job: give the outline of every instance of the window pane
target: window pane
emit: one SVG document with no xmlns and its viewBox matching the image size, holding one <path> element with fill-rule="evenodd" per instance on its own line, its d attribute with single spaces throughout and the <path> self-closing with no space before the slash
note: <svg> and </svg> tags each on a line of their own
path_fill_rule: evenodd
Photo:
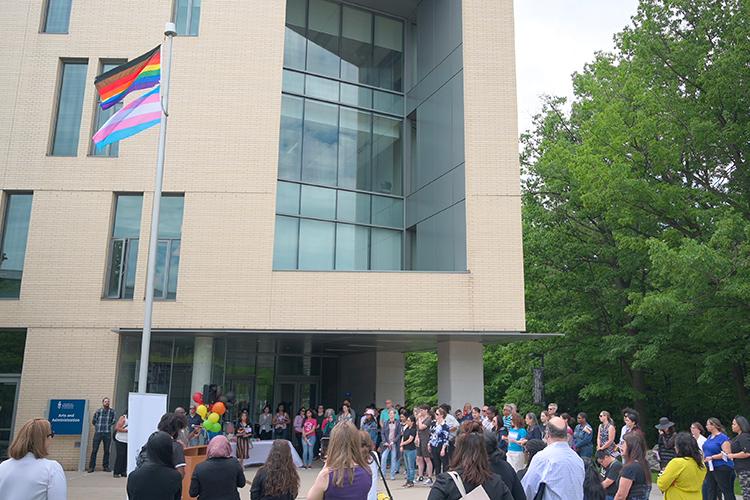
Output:
<svg viewBox="0 0 750 500">
<path fill-rule="evenodd" d="M 351 222 L 370 224 L 370 195 L 362 193 L 357 193 L 346 191 L 338 191 L 337 220 Z"/>
<path fill-rule="evenodd" d="M 307 75 L 305 79 L 305 95 L 308 96 L 333 101 L 339 101 L 339 83 L 328 79 Z"/>
<path fill-rule="evenodd" d="M 69 29 L 69 21 L 71 9 L 71 0 L 48 0 L 44 31 L 47 33 L 67 33 Z"/>
<path fill-rule="evenodd" d="M 301 190 L 301 198 L 300 211 L 301 215 L 319 218 L 334 219 L 336 211 L 336 190 L 304 185 Z"/>
<path fill-rule="evenodd" d="M 403 96 L 380 91 L 374 91 L 374 101 L 373 108 L 380 111 L 399 115 L 403 115 L 404 109 Z"/>
<path fill-rule="evenodd" d="M 338 186 L 367 190 L 371 190 L 371 114 L 347 108 L 340 107 L 339 161 Z"/>
<path fill-rule="evenodd" d="M 286 11 L 285 46 L 284 47 L 284 66 L 296 69 L 305 69 L 305 50 L 306 42 L 305 38 L 306 0 L 287 0 Z"/>
<path fill-rule="evenodd" d="M 401 232 L 387 229 L 371 228 L 371 257 L 370 268 L 374 270 L 401 270 Z"/>
<path fill-rule="evenodd" d="M 2 237 L 2 250 L 0 254 L 0 298 L 19 298 L 20 292 L 29 225 L 32 199 L 32 194 L 9 195 L 7 199 Z"/>
<path fill-rule="evenodd" d="M 279 178 L 299 180 L 302 154 L 302 135 L 303 99 L 286 95 L 282 95 L 281 120 L 280 138 L 279 151 Z"/>
<path fill-rule="evenodd" d="M 402 156 L 401 133 L 401 121 L 375 115 L 373 125 L 373 191 L 398 195 L 402 194 Z"/>
<path fill-rule="evenodd" d="M 159 239 L 177 239 L 181 238 L 181 226 L 183 218 L 184 202 L 184 196 L 163 196 L 161 200 L 158 235 Z"/>
<path fill-rule="evenodd" d="M 372 196 L 372 224 L 401 228 L 403 227 L 403 200 L 378 196 Z"/>
<path fill-rule="evenodd" d="M 374 48 L 373 54 L 374 78 L 371 83 L 376 86 L 398 91 L 402 91 L 403 81 L 403 23 L 394 19 L 376 15 L 375 19 Z"/>
<path fill-rule="evenodd" d="M 299 269 L 326 270 L 334 269 L 334 256 L 335 224 L 330 222 L 326 222 L 301 219 L 300 224 L 299 249 Z"/>
<path fill-rule="evenodd" d="M 164 289 L 166 285 L 166 277 L 167 255 L 169 243 L 170 242 L 162 240 L 157 242 L 156 263 L 154 286 L 154 297 L 158 299 L 164 298 Z"/>
<path fill-rule="evenodd" d="M 293 71 L 287 70 L 283 70 L 282 89 L 285 92 L 289 92 L 299 94 L 304 94 L 304 84 L 305 76 L 301 73 Z"/>
<path fill-rule="evenodd" d="M 372 108 L 372 96 L 373 92 L 371 89 L 343 83 L 341 83 L 340 96 L 340 103 L 347 104 L 359 107 Z"/>
<path fill-rule="evenodd" d="M 125 240 L 120 239 L 112 240 L 112 244 L 110 250 L 110 267 L 108 281 L 107 297 L 112 298 L 119 298 L 120 294 L 120 282 L 122 274 L 124 253 L 123 252 L 125 245 Z"/>
<path fill-rule="evenodd" d="M 299 219 L 290 217 L 278 216 L 276 218 L 274 248 L 273 269 L 297 269 L 297 259 Z"/>
<path fill-rule="evenodd" d="M 372 14 L 365 11 L 347 6 L 343 6 L 343 15 L 341 49 L 341 78 L 347 80 L 360 83 L 369 83 L 369 72 L 372 65 Z"/>
<path fill-rule="evenodd" d="M 306 67 L 309 71 L 329 76 L 339 77 L 339 58 L 338 54 L 340 19 L 340 8 L 339 4 L 325 0 L 310 0 L 309 27 L 308 25 L 307 63 Z"/>
<path fill-rule="evenodd" d="M 94 130 L 92 132 L 92 137 L 112 116 L 123 107 L 122 101 L 104 111 L 100 107 L 100 100 L 97 93 L 97 98 L 95 110 Z M 119 141 L 107 145 L 100 149 L 96 148 L 92 139 L 90 153 L 93 156 L 108 157 L 117 157 L 119 153 Z M 110 70 L 127 61 L 122 61 L 122 63 L 105 63 L 101 65 L 101 74 Z"/>
<path fill-rule="evenodd" d="M 80 131 L 81 117 L 87 69 L 87 63 L 63 63 L 62 78 L 58 100 L 58 107 L 51 153 L 54 156 L 76 156 Z"/>
<path fill-rule="evenodd" d="M 132 299 L 134 295 L 135 276 L 137 267 L 138 245 L 140 240 L 136 239 L 130 239 L 127 243 L 127 253 L 125 267 L 125 280 L 123 294 L 123 298 Z"/>
<path fill-rule="evenodd" d="M 178 35 L 198 35 L 199 27 L 200 12 L 201 0 L 175 0 L 175 24 Z"/>
<path fill-rule="evenodd" d="M 364 270 L 368 269 L 369 236 L 369 228 L 361 226 L 357 226 L 346 224 L 337 224 L 336 245 L 336 270 Z"/>
<path fill-rule="evenodd" d="M 181 244 L 181 240 L 172 240 L 169 269 L 169 274 L 167 284 L 167 299 L 175 299 L 176 297 L 177 280 L 178 276 Z"/>
<path fill-rule="evenodd" d="M 305 100 L 304 142 L 302 179 L 310 182 L 335 186 L 336 182 L 338 134 L 338 106 L 307 100 Z"/>
<path fill-rule="evenodd" d="M 189 34 L 192 35 L 198 35 L 199 31 L 200 10 L 201 4 L 201 0 L 192 0 L 192 7 L 191 12 Z"/>
<path fill-rule="evenodd" d="M 112 237 L 115 238 L 138 238 L 140 231 L 140 227 L 142 203 L 142 195 L 118 195 L 116 199 L 116 207 L 115 220 Z"/>
<path fill-rule="evenodd" d="M 299 215 L 300 199 L 300 185 L 295 183 L 278 182 L 277 185 L 276 212 L 282 214 Z"/>
</svg>

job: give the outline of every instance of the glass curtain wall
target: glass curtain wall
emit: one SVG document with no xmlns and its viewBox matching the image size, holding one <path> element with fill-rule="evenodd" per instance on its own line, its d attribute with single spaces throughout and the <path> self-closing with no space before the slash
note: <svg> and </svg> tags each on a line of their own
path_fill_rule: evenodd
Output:
<svg viewBox="0 0 750 500">
<path fill-rule="evenodd" d="M 403 21 L 327 0 L 288 0 L 286 26 L 278 174 L 274 269 L 339 270 L 402 270 L 402 238 L 404 226 L 402 139 L 404 116 L 403 73 Z"/>
</svg>

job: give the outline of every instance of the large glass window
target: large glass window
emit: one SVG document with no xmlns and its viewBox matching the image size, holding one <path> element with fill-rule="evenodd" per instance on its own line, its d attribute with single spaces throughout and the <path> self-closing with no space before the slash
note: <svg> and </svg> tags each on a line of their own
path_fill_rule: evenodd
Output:
<svg viewBox="0 0 750 500">
<path fill-rule="evenodd" d="M 183 218 L 184 196 L 180 195 L 166 195 L 162 198 L 159 223 L 156 265 L 154 287 L 154 296 L 158 299 L 175 299 L 179 267 L 181 240 L 181 227 Z"/>
<path fill-rule="evenodd" d="M 174 20 L 176 27 L 177 35 L 184 35 L 197 36 L 199 31 L 201 0 L 175 0 L 174 9 Z"/>
<path fill-rule="evenodd" d="M 43 25 L 43 33 L 54 33 L 58 34 L 63 33 L 68 33 L 69 29 L 69 21 L 70 17 L 72 0 L 47 0 L 45 18 Z"/>
<path fill-rule="evenodd" d="M 92 136 L 122 107 L 123 103 L 121 102 L 103 111 L 100 106 L 100 99 L 97 92 L 97 97 L 95 109 L 94 129 L 91 134 Z M 96 148 L 92 139 L 90 149 L 90 155 L 104 157 L 117 157 L 119 152 L 119 141 L 111 143 L 100 149 Z M 121 61 L 117 62 L 101 62 L 100 74 L 106 72 L 126 62 L 127 61 Z"/>
<path fill-rule="evenodd" d="M 142 207 L 142 194 L 135 195 L 117 195 L 115 202 L 115 215 L 112 234 L 110 242 L 110 256 L 106 296 L 115 299 L 132 299 L 134 294 L 135 275 L 136 271 Z"/>
<path fill-rule="evenodd" d="M 280 136 L 274 269 L 355 270 L 380 269 L 401 269 L 401 236 L 404 224 L 402 141 L 404 102 L 401 77 L 403 73 L 403 23 L 396 19 L 330 0 L 287 0 L 286 37 Z"/>
<path fill-rule="evenodd" d="M 53 140 L 50 151 L 52 156 L 76 156 L 77 152 L 80 133 L 81 118 L 86 80 L 87 62 L 70 62 L 64 61 L 62 65 L 61 78 L 57 100 L 57 112 L 54 124 Z"/>
<path fill-rule="evenodd" d="M 19 298 L 24 264 L 31 209 L 32 201 L 32 194 L 9 194 L 6 199 L 2 233 L 2 238 L 0 256 L 0 298 Z"/>
</svg>

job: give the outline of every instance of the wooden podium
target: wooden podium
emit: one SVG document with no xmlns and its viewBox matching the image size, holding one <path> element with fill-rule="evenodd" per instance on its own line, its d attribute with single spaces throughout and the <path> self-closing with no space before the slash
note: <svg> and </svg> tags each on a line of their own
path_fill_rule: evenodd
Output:
<svg viewBox="0 0 750 500">
<path fill-rule="evenodd" d="M 186 460 L 185 474 L 182 483 L 182 500 L 195 500 L 196 497 L 191 497 L 189 494 L 190 483 L 193 472 L 196 466 L 206 460 L 207 456 L 207 445 L 188 447 L 184 448 L 185 462 Z"/>
</svg>

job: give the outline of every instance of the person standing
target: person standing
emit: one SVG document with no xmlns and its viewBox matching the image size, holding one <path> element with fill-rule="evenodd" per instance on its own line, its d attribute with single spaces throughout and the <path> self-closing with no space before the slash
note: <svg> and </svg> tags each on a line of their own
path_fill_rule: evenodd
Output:
<svg viewBox="0 0 750 500">
<path fill-rule="evenodd" d="M 618 481 L 622 468 L 622 464 L 619 460 L 615 460 L 614 456 L 606 450 L 598 450 L 596 453 L 596 459 L 601 468 L 600 472 L 601 478 L 601 484 L 605 491 L 605 500 L 614 500 L 618 487 Z"/>
<path fill-rule="evenodd" d="M 416 469 L 416 444 L 415 444 L 417 433 L 415 416 L 411 415 L 406 418 L 400 445 L 401 452 L 405 459 L 406 471 L 406 483 L 402 486 L 409 488 L 414 486 L 414 482 Z"/>
<path fill-rule="evenodd" d="M 512 421 L 512 426 L 509 431 L 508 436 L 508 442 L 507 461 L 513 468 L 517 472 L 525 467 L 524 447 L 527 441 L 527 432 L 523 425 L 524 420 L 519 414 L 515 413 L 511 415 Z"/>
<path fill-rule="evenodd" d="M 140 467 L 128 475 L 127 482 L 127 495 L 129 500 L 177 500 L 181 499 L 182 481 L 182 475 L 174 468 L 173 447 L 176 443 L 171 435 L 163 431 L 158 431 L 151 434 L 145 447 L 146 459 Z M 174 415 L 170 413 L 166 415 Z"/>
<path fill-rule="evenodd" d="M 390 458 L 390 479 L 394 481 L 399 462 L 399 449 L 402 433 L 402 428 L 400 422 L 396 417 L 396 410 L 392 408 L 389 412 L 389 417 L 387 421 L 383 423 L 381 431 L 381 444 L 382 448 L 381 459 L 381 472 L 385 475 L 387 466 Z"/>
<path fill-rule="evenodd" d="M 330 440 L 330 434 L 333 428 L 336 424 L 336 417 L 333 408 L 328 408 L 325 412 L 325 417 L 322 424 L 322 432 L 320 454 L 321 459 L 325 461 L 327 454 L 327 450 L 328 444 Z"/>
<path fill-rule="evenodd" d="M 316 439 L 317 422 L 312 409 L 307 409 L 305 415 L 305 420 L 303 421 L 302 428 L 301 439 L 303 451 L 303 466 L 309 469 L 311 467 Z"/>
<path fill-rule="evenodd" d="M 658 457 L 661 470 L 664 470 L 668 463 L 676 456 L 675 451 L 675 444 L 676 434 L 674 430 L 674 423 L 670 421 L 667 417 L 661 417 L 659 423 L 654 427 L 659 431 L 658 444 Z"/>
<path fill-rule="evenodd" d="M 213 438 L 209 443 L 207 449 L 207 459 L 196 466 L 191 477 L 189 492 L 190 497 L 196 497 L 200 500 L 241 500 L 237 489 L 245 486 L 246 482 L 243 468 L 240 462 L 232 456 L 230 443 L 222 434 Z"/>
<path fill-rule="evenodd" d="M 187 427 L 189 435 L 189 446 L 198 446 L 201 442 L 201 430 L 203 421 L 199 414 L 197 414 L 197 408 L 195 404 L 191 403 L 187 417 L 188 426 Z"/>
<path fill-rule="evenodd" d="M 252 447 L 251 439 L 253 435 L 253 428 L 249 418 L 249 414 L 247 410 L 243 410 L 240 415 L 236 428 L 237 457 L 241 464 L 243 464 L 245 459 L 250 458 L 250 450 Z"/>
<path fill-rule="evenodd" d="M 650 495 L 651 485 L 651 475 L 646 457 L 646 444 L 642 433 L 637 433 L 629 432 L 623 439 L 621 451 L 624 459 L 624 463 L 619 479 L 617 492 L 615 496 L 615 500 L 648 500 Z"/>
<path fill-rule="evenodd" d="M 557 403 L 552 402 L 548 404 L 547 413 L 548 420 L 552 418 L 553 417 L 557 416 L 558 407 Z"/>
<path fill-rule="evenodd" d="M 0 463 L 0 497 L 4 500 L 67 500 L 67 495 L 66 477 L 60 464 L 56 461 L 47 459 L 51 440 L 54 436 L 49 421 L 38 418 L 26 422 L 15 436 L 13 441 L 8 449 L 8 459 Z"/>
<path fill-rule="evenodd" d="M 615 442 L 616 434 L 616 428 L 609 412 L 607 411 L 601 411 L 599 415 L 600 423 L 597 434 L 597 451 L 604 451 L 614 457 L 618 456 L 617 454 Z"/>
<path fill-rule="evenodd" d="M 665 494 L 665 500 L 702 500 L 702 487 L 706 473 L 702 455 L 694 438 L 688 432 L 681 432 L 675 436 L 675 457 L 664 467 L 657 480 L 657 486 Z"/>
<path fill-rule="evenodd" d="M 380 413 L 379 422 L 381 429 L 390 418 L 390 412 L 393 408 L 393 404 L 391 400 L 385 400 L 385 407 Z"/>
<path fill-rule="evenodd" d="M 116 451 L 113 477 L 127 477 L 127 453 L 128 431 L 128 424 L 127 411 L 120 417 L 115 425 L 115 434 L 114 438 Z"/>
<path fill-rule="evenodd" d="M 530 412 L 525 415 L 525 421 L 527 429 L 527 439 L 543 439 L 544 433 L 542 427 L 538 423 L 535 413 Z"/>
<path fill-rule="evenodd" d="M 294 441 L 294 445 L 300 455 L 302 455 L 303 451 L 302 446 L 302 429 L 306 415 L 306 410 L 303 406 L 295 417 L 293 421 Z"/>
<path fill-rule="evenodd" d="M 362 418 L 362 422 L 360 424 L 360 429 L 368 433 L 372 441 L 375 442 L 377 441 L 378 429 L 378 424 L 375 418 L 376 413 L 374 409 L 367 409 L 364 414 Z"/>
<path fill-rule="evenodd" d="M 499 475 L 512 494 L 513 500 L 527 500 L 521 484 L 521 479 L 519 475 L 503 457 L 498 448 L 498 441 L 496 435 L 485 430 L 483 431 L 486 451 L 488 455 L 489 463 L 491 469 L 495 474 Z M 481 425 L 481 421 L 477 420 L 476 423 Z"/>
<path fill-rule="evenodd" d="M 417 482 L 422 482 L 426 480 L 430 481 L 432 476 L 433 466 L 429 446 L 430 432 L 433 422 L 430 412 L 429 407 L 423 405 L 418 408 L 417 419 L 417 436 L 416 440 L 417 452 L 417 463 L 418 473 Z"/>
<path fill-rule="evenodd" d="M 337 422 L 350 422 L 354 425 L 354 414 L 352 411 L 350 406 L 345 403 L 341 406 L 341 411 L 337 418 Z"/>
<path fill-rule="evenodd" d="M 450 435 L 449 427 L 445 421 L 446 413 L 443 408 L 437 408 L 435 412 L 435 420 L 431 428 L 430 433 L 429 446 L 435 475 L 448 470 L 449 463 L 448 456 L 448 450 Z M 428 479 L 425 484 L 432 485 L 432 480 Z"/>
<path fill-rule="evenodd" d="M 286 411 L 283 403 L 277 406 L 277 411 L 273 419 L 274 433 L 274 439 L 289 439 L 289 436 L 287 434 L 287 430 L 290 420 L 288 413 Z"/>
<path fill-rule="evenodd" d="M 744 499 L 750 499 L 750 424 L 746 417 L 737 415 L 733 420 L 732 425 L 732 430 L 736 435 L 731 444 L 731 452 L 727 457 L 734 461 L 736 475 L 740 484 L 742 495 Z"/>
<path fill-rule="evenodd" d="M 573 435 L 574 448 L 581 457 L 591 459 L 593 455 L 593 430 L 587 421 L 587 414 L 581 411 L 577 416 L 577 423 Z"/>
<path fill-rule="evenodd" d="M 281 440 L 275 440 L 272 445 L 270 452 L 264 465 L 258 469 L 252 482 L 250 496 L 250 500 L 294 500 L 297 496 L 300 484 L 300 478 L 292 458 L 291 451 L 287 443 Z"/>
<path fill-rule="evenodd" d="M 696 441 L 698 445 L 700 452 L 703 453 L 703 445 L 706 440 L 705 433 L 705 429 L 700 422 L 692 422 L 690 429 L 691 434 Z"/>
<path fill-rule="evenodd" d="M 548 421 L 546 437 L 548 445 L 545 449 L 537 453 L 530 463 L 522 480 L 522 485 L 526 494 L 527 498 L 534 499 L 543 483 L 545 484 L 544 489 L 543 500 L 561 499 L 570 500 L 583 500 L 583 487 L 585 472 L 583 460 L 568 446 L 567 424 L 561 417 L 553 417 Z"/>
<path fill-rule="evenodd" d="M 105 397 L 102 401 L 102 407 L 96 410 L 92 419 L 92 423 L 94 427 L 94 434 L 92 448 L 89 465 L 87 472 L 91 473 L 95 470 L 98 451 L 100 444 L 103 443 L 104 447 L 104 455 L 102 461 L 103 468 L 105 472 L 111 472 L 109 465 L 110 453 L 110 444 L 112 440 L 112 431 L 115 421 L 115 412 L 110 406 L 110 399 Z"/>
<path fill-rule="evenodd" d="M 320 449 L 322 442 L 322 438 L 323 422 L 325 419 L 325 409 L 324 405 L 318 405 L 315 416 L 316 421 L 317 425 L 316 432 L 316 438 L 314 450 L 314 457 L 320 456 Z"/>
<path fill-rule="evenodd" d="M 728 460 L 728 453 L 731 453 L 731 444 L 723 426 L 718 418 L 712 417 L 707 420 L 706 427 L 709 434 L 703 446 L 704 460 L 707 464 L 708 471 L 704 483 L 704 497 L 713 500 L 722 493 L 724 500 L 736 500 L 733 487 L 734 479 L 733 471 L 734 467 L 733 462 Z"/>
<path fill-rule="evenodd" d="M 271 413 L 271 409 L 269 405 L 265 405 L 263 408 L 259 417 L 259 438 L 262 440 L 269 440 L 273 438 L 273 416 Z"/>
</svg>

